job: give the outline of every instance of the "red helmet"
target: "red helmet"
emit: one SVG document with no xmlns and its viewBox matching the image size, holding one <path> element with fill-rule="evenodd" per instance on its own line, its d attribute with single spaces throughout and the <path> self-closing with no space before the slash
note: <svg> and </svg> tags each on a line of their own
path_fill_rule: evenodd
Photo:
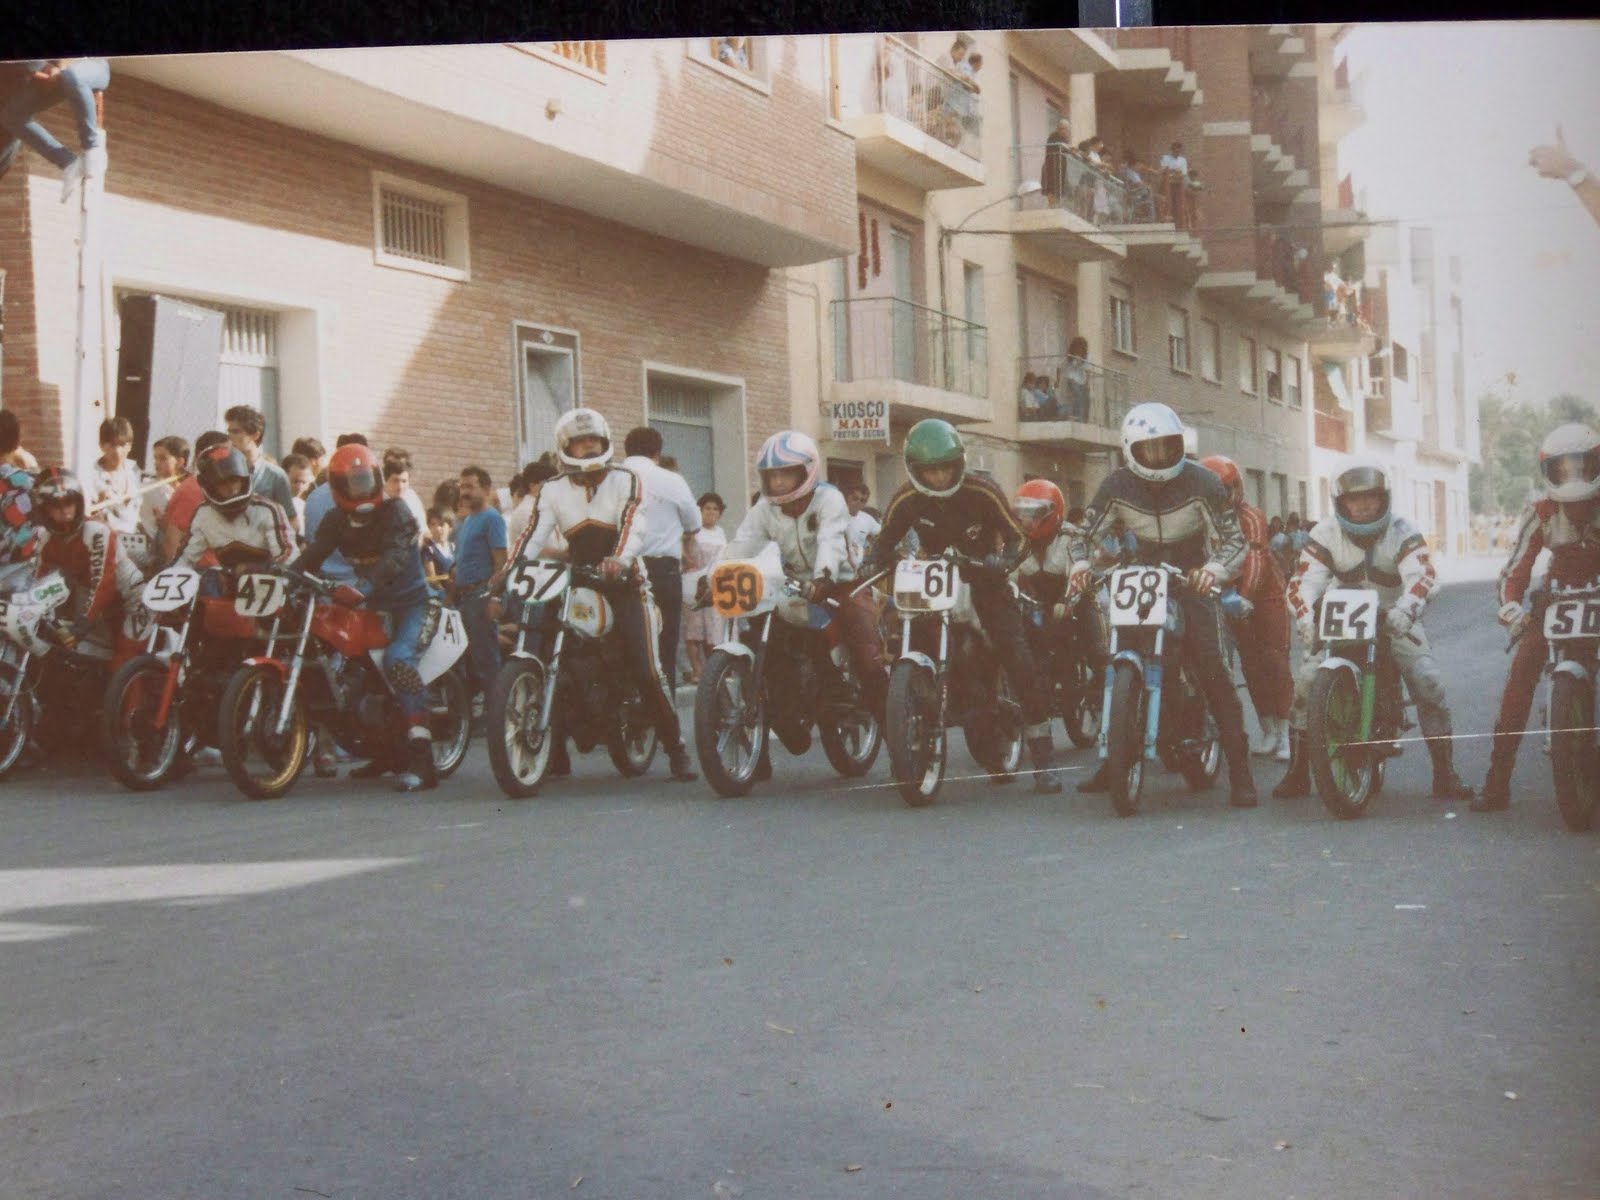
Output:
<svg viewBox="0 0 1600 1200">
<path fill-rule="evenodd" d="M 1019 489 L 1012 503 L 1012 513 L 1032 544 L 1047 545 L 1056 535 L 1064 521 L 1066 513 L 1065 499 L 1059 487 L 1049 480 L 1035 479 L 1024 483 Z"/>
<path fill-rule="evenodd" d="M 351 515 L 368 516 L 377 511 L 384 498 L 382 474 L 378 457 L 369 447 L 352 443 L 337 449 L 328 464 L 328 481 L 334 500 L 339 507 Z"/>
<path fill-rule="evenodd" d="M 1202 459 L 1200 465 L 1219 477 L 1233 503 L 1238 503 L 1243 500 L 1243 481 L 1237 465 L 1228 456 L 1214 455 Z"/>
</svg>

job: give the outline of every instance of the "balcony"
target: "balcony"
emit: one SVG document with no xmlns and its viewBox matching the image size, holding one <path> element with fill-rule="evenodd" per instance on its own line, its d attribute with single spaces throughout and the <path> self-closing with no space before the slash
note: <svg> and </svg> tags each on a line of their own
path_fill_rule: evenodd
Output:
<svg viewBox="0 0 1600 1200">
<path fill-rule="evenodd" d="M 1250 139 L 1252 162 L 1252 190 L 1257 203 L 1282 204 L 1291 202 L 1304 190 L 1310 187 L 1310 175 L 1308 170 L 1298 167 L 1295 158 L 1285 151 L 1272 133 L 1252 132 Z"/>
<path fill-rule="evenodd" d="M 891 297 L 833 300 L 831 310 L 834 347 L 834 382 L 831 395 L 835 401 L 888 400 L 893 416 L 936 417 L 964 424 L 994 420 L 994 407 L 988 396 L 987 329 L 949 314 Z"/>
<path fill-rule="evenodd" d="M 1344 453 L 1349 453 L 1350 442 L 1349 416 L 1341 412 L 1327 412 L 1319 409 L 1314 412 L 1314 441 L 1318 448 Z"/>
<path fill-rule="evenodd" d="M 924 192 L 984 184 L 979 97 L 963 80 L 893 36 L 879 35 L 868 38 L 837 38 L 833 42 L 834 86 L 832 98 L 834 115 L 855 138 L 857 160 Z"/>
<path fill-rule="evenodd" d="M 1263 79 L 1286 79 L 1294 67 L 1306 60 L 1307 46 L 1305 39 L 1296 35 L 1290 25 L 1255 26 L 1250 32 L 1249 62 L 1252 76 Z"/>
<path fill-rule="evenodd" d="M 1101 74 L 1117 70 L 1119 65 L 1116 50 L 1098 34 L 1086 29 L 1035 29 L 1013 32 L 1011 36 L 1065 75 L 1084 74 Z"/>
<path fill-rule="evenodd" d="M 1367 214 L 1353 206 L 1353 202 L 1346 206 L 1342 197 L 1341 207 L 1322 210 L 1322 236 L 1324 254 L 1330 257 L 1339 257 L 1368 237 L 1372 227 Z"/>
<path fill-rule="evenodd" d="M 1125 183 L 1065 147 L 1053 144 L 1012 148 L 1013 175 L 1018 186 L 1038 180 L 1041 189 L 1022 198 L 1018 207 L 1005 215 L 1005 226 L 1012 234 L 1042 246 L 1069 263 L 1123 260 L 1128 253 L 1125 241 L 1105 228 L 1124 220 L 1155 215 L 1154 196 L 1134 193 Z"/>
<path fill-rule="evenodd" d="M 1314 355 L 1327 359 L 1345 360 L 1369 356 L 1378 348 L 1378 338 L 1371 328 L 1358 320 L 1353 323 L 1342 314 L 1332 319 L 1318 315 L 1305 323 L 1303 330 L 1308 347 Z"/>
<path fill-rule="evenodd" d="M 1127 375 L 1076 358 L 1061 356 L 1026 357 L 1018 360 L 1017 378 L 1022 382 L 1033 376 L 1036 382 L 1031 395 L 1020 387 L 1017 403 L 1018 440 L 1027 443 L 1056 445 L 1078 449 L 1102 449 L 1120 446 L 1120 424 L 1130 406 L 1130 385 Z"/>
<path fill-rule="evenodd" d="M 1098 95 L 1132 106 L 1149 109 L 1185 109 L 1200 104 L 1203 99 L 1196 73 L 1186 68 L 1183 59 L 1192 57 L 1188 29 L 1144 27 L 1102 31 L 1117 53 L 1118 69 L 1096 77 Z"/>
</svg>

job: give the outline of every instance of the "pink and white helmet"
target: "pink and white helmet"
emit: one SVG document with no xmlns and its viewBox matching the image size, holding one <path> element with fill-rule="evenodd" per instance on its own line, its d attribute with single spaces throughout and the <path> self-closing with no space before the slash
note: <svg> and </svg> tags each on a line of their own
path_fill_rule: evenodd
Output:
<svg viewBox="0 0 1600 1200">
<path fill-rule="evenodd" d="M 1549 497 L 1561 502 L 1573 502 L 1588 499 L 1600 492 L 1600 437 L 1588 426 L 1578 423 L 1566 423 L 1551 431 L 1542 442 L 1539 452 L 1539 468 Z"/>
<path fill-rule="evenodd" d="M 818 483 L 821 467 L 821 455 L 815 442 L 809 435 L 796 431 L 782 431 L 773 435 L 765 442 L 758 455 L 756 465 L 762 494 L 771 504 L 782 505 L 802 499 L 811 493 Z M 805 478 L 799 487 L 780 494 L 774 494 L 769 487 L 767 472 L 792 467 L 805 467 Z"/>
</svg>

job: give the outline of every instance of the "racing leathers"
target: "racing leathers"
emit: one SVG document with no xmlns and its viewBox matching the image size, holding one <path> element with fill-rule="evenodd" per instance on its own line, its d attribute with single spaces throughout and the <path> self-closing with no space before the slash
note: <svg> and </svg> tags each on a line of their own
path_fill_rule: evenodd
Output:
<svg viewBox="0 0 1600 1200">
<path fill-rule="evenodd" d="M 1145 480 L 1124 465 L 1107 476 L 1091 505 L 1085 535 L 1073 567 L 1074 592 L 1087 582 L 1092 547 L 1097 547 L 1117 517 L 1134 540 L 1133 564 L 1152 565 L 1164 562 L 1188 572 L 1203 569 L 1220 585 L 1236 577 L 1248 548 L 1225 488 L 1217 476 L 1193 460 L 1185 460 L 1175 478 L 1163 481 Z M 1222 653 L 1221 609 L 1215 599 L 1186 587 L 1174 587 L 1168 600 L 1181 606 L 1186 624 L 1181 649 L 1212 713 L 1229 772 L 1230 802 L 1237 807 L 1254 807 L 1256 800 L 1241 706 Z M 1105 764 L 1080 790 L 1102 790 L 1105 784 Z"/>
<path fill-rule="evenodd" d="M 1234 589 L 1254 607 L 1236 641 L 1241 668 L 1253 706 L 1266 731 L 1276 734 L 1277 727 L 1290 718 L 1294 689 L 1289 652 L 1289 624 L 1285 581 L 1269 546 L 1268 522 L 1260 509 L 1241 501 L 1235 506 L 1241 530 L 1248 548 Z M 1287 750 L 1287 730 L 1282 740 Z"/>
<path fill-rule="evenodd" d="M 1527 596 L 1536 561 L 1544 549 L 1551 552 L 1548 583 L 1562 587 L 1582 587 L 1600 580 L 1600 498 L 1564 503 L 1545 497 L 1525 507 L 1508 560 L 1499 577 L 1498 596 L 1503 623 L 1513 627 L 1524 620 L 1519 611 Z M 1509 785 L 1517 753 L 1546 657 L 1547 645 L 1541 624 L 1531 619 L 1526 622 L 1509 669 L 1496 722 L 1490 768 L 1480 799 L 1472 806 L 1479 811 L 1496 811 L 1509 806 Z"/>
<path fill-rule="evenodd" d="M 1052 755 L 1050 695 L 1029 654 L 1021 613 L 1011 591 L 1008 577 L 1028 551 L 1025 535 L 1012 514 L 1009 497 L 987 473 L 966 469 L 956 492 L 946 497 L 929 496 L 907 482 L 892 497 L 883 518 L 883 528 L 860 572 L 865 578 L 878 574 L 896 560 L 896 549 L 909 532 L 916 535 L 922 556 L 937 557 L 950 549 L 983 566 L 967 566 L 963 571 L 979 620 L 1022 703 L 1031 760 L 1036 774 L 1036 787 L 1046 780 Z M 1049 787 L 1059 790 L 1059 784 L 1050 779 Z"/>
<path fill-rule="evenodd" d="M 263 496 L 252 494 L 236 509 L 228 511 L 206 502 L 196 511 L 175 560 L 196 569 L 208 561 L 215 561 L 226 567 L 254 563 L 283 563 L 291 556 L 295 548 L 294 533 L 282 508 Z"/>
<path fill-rule="evenodd" d="M 1408 520 L 1396 514 L 1372 544 L 1364 547 L 1351 537 L 1333 516 L 1324 517 L 1311 530 L 1287 589 L 1289 607 L 1307 651 L 1296 681 L 1291 723 L 1303 735 L 1307 718 L 1307 699 L 1322 657 L 1309 652 L 1315 637 L 1316 605 L 1329 588 L 1375 588 L 1385 612 L 1384 623 L 1389 650 L 1417 709 L 1419 724 L 1432 760 L 1434 795 L 1443 799 L 1470 796 L 1452 770 L 1451 716 L 1440 674 L 1420 618 L 1439 584 L 1424 537 Z M 1280 796 L 1303 794 L 1310 790 L 1307 785 L 1273 793 Z M 1304 755 L 1291 766 L 1290 776 L 1306 770 Z"/>
<path fill-rule="evenodd" d="M 73 641 L 79 641 L 98 631 L 112 647 L 114 668 L 140 652 L 150 617 L 141 600 L 144 576 L 109 525 L 91 518 L 85 521 L 77 533 L 65 537 L 51 533 L 46 536 L 39 557 L 39 572 L 59 571 L 69 586 Z"/>
<path fill-rule="evenodd" d="M 604 470 L 562 476 L 548 481 L 539 489 L 532 518 L 508 558 L 508 564 L 537 557 L 555 533 L 566 538 L 568 559 L 576 565 L 596 567 L 609 559 L 618 560 L 624 573 L 601 589 L 616 612 L 619 631 L 640 696 L 653 710 L 657 735 L 667 750 L 673 778 L 682 781 L 693 779 L 675 705 L 660 663 L 655 629 L 660 618 L 651 619 L 652 599 L 648 577 L 640 554 L 643 544 L 640 512 L 643 490 L 638 476 L 624 467 L 609 464 Z M 559 744 L 564 759 L 564 737 Z"/>
</svg>

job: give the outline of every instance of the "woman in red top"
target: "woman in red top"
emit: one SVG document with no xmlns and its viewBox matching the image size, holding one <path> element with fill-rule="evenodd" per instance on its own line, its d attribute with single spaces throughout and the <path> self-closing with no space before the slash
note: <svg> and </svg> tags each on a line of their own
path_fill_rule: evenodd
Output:
<svg viewBox="0 0 1600 1200">
<path fill-rule="evenodd" d="M 1249 549 L 1234 588 L 1255 607 L 1246 621 L 1247 633 L 1235 640 L 1249 695 L 1261 725 L 1262 738 L 1252 751 L 1259 755 L 1271 754 L 1280 761 L 1290 760 L 1289 717 L 1294 688 L 1289 656 L 1289 620 L 1285 594 L 1286 582 L 1269 546 L 1269 525 L 1262 511 L 1244 502 L 1242 477 L 1234 461 L 1222 455 L 1203 458 L 1201 464 L 1218 476 L 1227 489 Z"/>
</svg>

